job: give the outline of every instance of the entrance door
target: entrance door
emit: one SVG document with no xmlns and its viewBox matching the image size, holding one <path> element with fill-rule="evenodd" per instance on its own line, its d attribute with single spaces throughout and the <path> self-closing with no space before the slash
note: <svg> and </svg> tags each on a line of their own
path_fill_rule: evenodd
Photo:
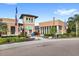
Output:
<svg viewBox="0 0 79 59">
<path fill-rule="evenodd" d="M 11 26 L 11 34 L 15 34 L 15 27 L 13 26 Z"/>
<path fill-rule="evenodd" d="M 32 32 L 32 30 L 29 30 L 30 35 Z"/>
</svg>

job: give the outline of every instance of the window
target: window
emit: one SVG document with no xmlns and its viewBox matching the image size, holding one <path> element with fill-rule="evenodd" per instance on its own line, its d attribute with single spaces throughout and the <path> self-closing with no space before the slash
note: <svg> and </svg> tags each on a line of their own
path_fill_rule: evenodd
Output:
<svg viewBox="0 0 79 59">
<path fill-rule="evenodd" d="M 25 19 L 28 20 L 28 18 Z"/>
<path fill-rule="evenodd" d="M 59 26 L 59 30 L 62 30 L 62 26 Z"/>
<path fill-rule="evenodd" d="M 33 18 L 26 18 L 26 22 L 29 23 L 33 23 Z"/>
<path fill-rule="evenodd" d="M 28 18 L 26 18 L 26 22 L 28 22 Z"/>
<path fill-rule="evenodd" d="M 15 34 L 15 27 L 13 26 L 11 26 L 11 34 Z"/>
<path fill-rule="evenodd" d="M 31 23 L 33 23 L 33 18 L 31 18 Z"/>
<path fill-rule="evenodd" d="M 2 19 L 0 19 L 0 22 L 2 22 Z"/>
<path fill-rule="evenodd" d="M 30 22 L 30 17 L 29 19 L 29 24 Z"/>
</svg>

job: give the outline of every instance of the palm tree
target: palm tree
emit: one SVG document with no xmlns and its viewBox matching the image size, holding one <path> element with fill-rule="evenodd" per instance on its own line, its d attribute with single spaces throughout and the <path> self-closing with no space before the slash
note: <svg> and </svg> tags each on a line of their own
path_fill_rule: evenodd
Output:
<svg viewBox="0 0 79 59">
<path fill-rule="evenodd" d="M 57 31 L 55 26 L 52 26 L 50 30 L 50 34 L 53 36 L 55 36 Z"/>
<path fill-rule="evenodd" d="M 78 25 L 79 19 L 79 15 L 77 14 L 73 16 L 75 16 L 75 17 L 76 29 L 76 36 L 78 36 L 79 34 L 79 23 Z"/>
<path fill-rule="evenodd" d="M 73 17 L 69 17 L 68 20 L 70 22 L 72 22 L 72 24 L 71 26 L 68 27 L 71 27 L 72 25 L 75 25 L 76 31 L 76 36 L 78 36 L 79 34 L 79 23 L 78 25 L 79 19 L 79 14 L 75 14 Z M 74 24 L 74 23 L 75 23 L 76 24 Z"/>
</svg>

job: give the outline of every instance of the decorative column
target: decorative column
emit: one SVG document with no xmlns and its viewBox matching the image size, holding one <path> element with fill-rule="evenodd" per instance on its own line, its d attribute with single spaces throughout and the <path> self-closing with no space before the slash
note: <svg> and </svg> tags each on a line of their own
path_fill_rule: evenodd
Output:
<svg viewBox="0 0 79 59">
<path fill-rule="evenodd" d="M 43 28 L 43 35 L 44 33 L 44 26 Z"/>
<path fill-rule="evenodd" d="M 51 26 L 49 26 L 49 33 L 50 35 Z"/>
<path fill-rule="evenodd" d="M 44 27 L 42 27 L 43 33 L 44 35 Z"/>
<path fill-rule="evenodd" d="M 45 26 L 44 28 L 44 35 L 45 33 Z"/>
<path fill-rule="evenodd" d="M 49 33 L 49 25 L 48 27 L 48 35 Z"/>
<path fill-rule="evenodd" d="M 44 35 L 46 31 L 45 27 L 44 26 Z"/>
<path fill-rule="evenodd" d="M 43 28 L 41 26 L 41 34 L 43 34 Z"/>
<path fill-rule="evenodd" d="M 42 30 L 43 31 L 41 26 L 41 34 L 43 33 Z M 39 31 L 40 31 L 40 30 L 39 29 Z"/>
<path fill-rule="evenodd" d="M 47 35 L 48 33 L 48 25 L 47 27 Z"/>
<path fill-rule="evenodd" d="M 57 24 L 57 34 L 59 34 L 59 26 Z"/>
<path fill-rule="evenodd" d="M 40 29 L 39 33 L 41 34 L 41 27 L 39 27 L 39 31 Z"/>
<path fill-rule="evenodd" d="M 47 25 L 46 27 L 46 35 L 47 33 Z"/>
</svg>

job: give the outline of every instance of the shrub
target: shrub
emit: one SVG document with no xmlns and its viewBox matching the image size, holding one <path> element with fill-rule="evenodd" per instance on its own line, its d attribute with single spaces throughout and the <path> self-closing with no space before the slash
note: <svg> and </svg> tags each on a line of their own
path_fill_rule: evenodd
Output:
<svg viewBox="0 0 79 59">
<path fill-rule="evenodd" d="M 55 34 L 44 34 L 44 36 L 48 38 L 48 37 L 52 36 L 50 37 L 55 37 Z"/>
<path fill-rule="evenodd" d="M 26 38 L 24 37 L 20 37 L 17 41 L 17 42 L 21 42 L 26 41 Z"/>
<path fill-rule="evenodd" d="M 63 34 L 57 34 L 57 37 L 60 38 L 65 38 L 69 37 L 69 33 L 65 33 Z"/>
<path fill-rule="evenodd" d="M 18 35 L 20 37 L 24 37 L 24 33 L 23 32 Z"/>
<path fill-rule="evenodd" d="M 61 37 L 65 38 L 69 37 L 69 33 L 65 33 L 61 35 L 63 36 Z"/>
<path fill-rule="evenodd" d="M 75 32 L 71 32 L 70 35 L 72 37 L 76 37 L 76 33 Z"/>
<path fill-rule="evenodd" d="M 24 34 L 23 32 L 19 34 L 18 37 L 24 37 L 29 38 L 27 35 L 27 33 Z"/>
<path fill-rule="evenodd" d="M 7 39 L 5 38 L 0 38 L 0 44 L 2 44 L 7 43 Z"/>
<path fill-rule="evenodd" d="M 58 38 L 62 38 L 63 36 L 63 34 L 58 34 L 57 36 Z"/>
<path fill-rule="evenodd" d="M 20 37 L 16 36 L 18 37 L 14 37 L 8 36 L 10 37 L 1 37 L 0 40 L 0 44 L 11 43 L 17 42 L 30 41 L 35 39 L 33 39 L 24 37 Z"/>
<path fill-rule="evenodd" d="M 64 32 L 63 37 L 76 37 L 76 33 L 74 32 L 70 32 L 72 33 L 65 33 Z"/>
<path fill-rule="evenodd" d="M 7 38 L 9 42 L 13 43 L 14 42 L 20 42 L 25 41 L 25 37 L 11 37 Z"/>
<path fill-rule="evenodd" d="M 9 43 L 19 42 L 28 41 L 27 38 L 23 37 L 8 37 L 4 38 L 0 38 L 0 44 Z"/>
<path fill-rule="evenodd" d="M 51 34 L 44 34 L 45 37 L 47 37 L 51 36 Z"/>
<path fill-rule="evenodd" d="M 44 36 L 52 36 L 49 34 L 44 34 Z"/>
<path fill-rule="evenodd" d="M 9 43 L 17 42 L 16 41 L 17 37 L 8 37 L 6 38 Z"/>
</svg>

